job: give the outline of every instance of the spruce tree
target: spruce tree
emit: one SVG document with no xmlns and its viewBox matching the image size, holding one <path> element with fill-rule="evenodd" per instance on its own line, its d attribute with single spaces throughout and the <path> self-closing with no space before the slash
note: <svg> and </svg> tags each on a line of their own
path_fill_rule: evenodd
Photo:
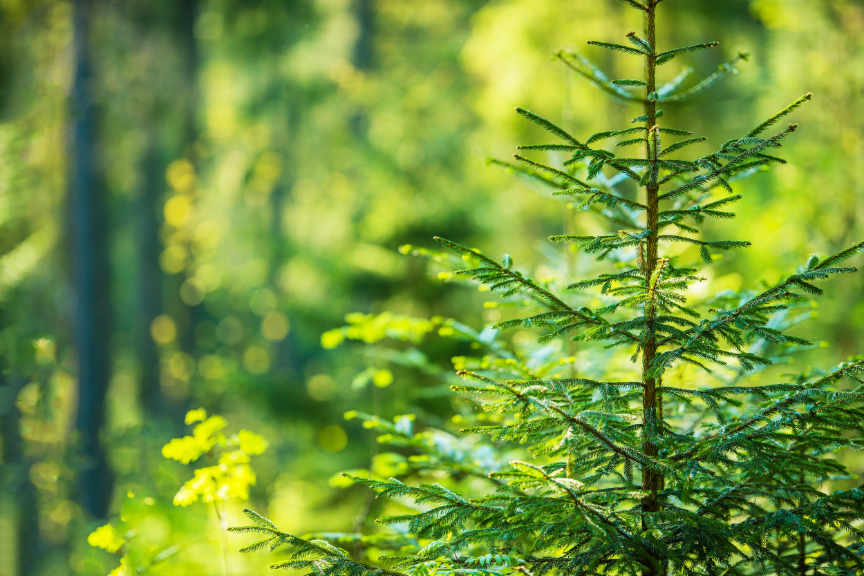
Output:
<svg viewBox="0 0 864 576">
<path fill-rule="evenodd" d="M 593 40 L 590 44 L 644 60 L 644 78 L 612 80 L 582 55 L 562 52 L 559 58 L 571 69 L 613 97 L 642 107 L 632 124 L 579 139 L 548 119 L 522 108 L 517 113 L 548 132 L 553 142 L 523 146 L 509 166 L 609 222 L 610 232 L 596 235 L 561 234 L 550 238 L 595 256 L 604 272 L 563 285 L 531 279 L 506 256 L 500 261 L 450 240 L 436 239 L 460 266 L 453 274 L 481 285 L 521 313 L 479 333 L 454 320 L 389 316 L 351 316 L 348 327 L 325 334 L 325 344 L 335 345 L 345 338 L 394 347 L 385 357 L 409 364 L 468 398 L 474 408 L 458 415 L 459 433 L 419 423 L 407 415 L 391 420 L 355 413 L 399 459 L 391 479 L 370 472 L 352 477 L 396 504 L 370 534 L 289 535 L 258 513 L 247 511 L 252 523 L 233 530 L 260 536 L 245 550 L 280 549 L 288 557 L 274 566 L 324 576 L 467 574 L 543 576 L 547 574 L 666 575 L 848 575 L 864 573 L 863 489 L 843 463 L 843 452 L 860 449 L 864 427 L 864 360 L 851 359 L 827 370 L 814 369 L 792 376 L 765 367 L 789 360 L 812 345 L 795 330 L 824 279 L 856 270 L 846 262 L 864 248 L 864 242 L 826 258 L 815 256 L 778 282 L 752 291 L 724 292 L 698 300 L 690 289 L 718 253 L 749 245 L 748 241 L 705 238 L 701 226 L 710 219 L 732 218 L 735 181 L 784 163 L 776 152 L 798 126 L 780 122 L 812 97 L 806 94 L 741 137 L 728 140 L 710 154 L 687 160 L 687 148 L 705 139 L 662 123 L 663 109 L 700 94 L 733 71 L 742 54 L 699 82 L 682 73 L 661 84 L 658 77 L 676 57 L 718 45 L 710 41 L 662 51 L 654 42 L 661 0 L 620 0 L 645 16 L 645 34 L 628 33 L 624 44 Z M 472 354 L 454 359 L 457 375 L 433 367 L 415 348 L 435 334 L 468 343 Z M 609 368 L 583 375 L 570 350 L 595 350 Z M 529 328 L 539 335 L 535 344 L 507 339 L 507 328 Z M 630 355 L 630 377 L 618 378 L 614 350 Z M 408 247 L 408 251 L 442 260 L 441 252 Z"/>
</svg>

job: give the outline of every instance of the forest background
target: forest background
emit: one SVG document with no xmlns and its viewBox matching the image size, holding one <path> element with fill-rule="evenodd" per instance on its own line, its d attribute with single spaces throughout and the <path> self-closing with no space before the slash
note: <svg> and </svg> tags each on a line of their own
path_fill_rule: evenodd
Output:
<svg viewBox="0 0 864 576">
<path fill-rule="evenodd" d="M 417 410 L 445 420 L 450 414 L 449 399 L 359 348 L 339 343 L 333 332 L 350 312 L 457 317 L 479 330 L 502 315 L 482 294 L 449 281 L 435 266 L 399 253 L 400 245 L 429 246 L 434 233 L 498 254 L 509 250 L 520 265 L 548 278 L 592 265 L 587 259 L 557 257 L 541 239 L 572 224 L 573 211 L 544 199 L 546 191 L 487 164 L 487 157 L 508 158 L 518 143 L 538 134 L 512 112 L 516 105 L 535 110 L 583 135 L 605 129 L 625 112 L 553 60 L 559 48 L 578 48 L 611 70 L 623 63 L 583 43 L 642 26 L 620 2 L 541 0 L 161 0 L 0 0 L 0 455 L 0 575 L 105 574 L 117 559 L 87 545 L 87 534 L 135 503 L 139 534 L 171 556 L 153 573 L 217 574 L 223 547 L 231 574 L 251 573 L 269 558 L 238 555 L 208 506 L 175 507 L 171 500 L 190 470 L 160 456 L 164 442 L 184 431 L 183 413 L 201 406 L 267 438 L 270 448 L 256 459 L 251 501 L 288 531 L 351 530 L 369 496 L 327 481 L 341 470 L 371 466 L 381 476 L 399 463 L 378 453 L 369 431 L 342 416 L 350 409 L 391 416 Z M 697 116 L 686 105 L 671 112 L 716 143 L 747 129 L 800 94 L 812 90 L 815 101 L 798 113 L 803 135 L 785 151 L 790 164 L 745 182 L 738 220 L 720 222 L 728 236 L 754 240 L 754 247 L 737 253 L 735 267 L 721 261 L 713 285 L 732 289 L 777 278 L 811 252 L 828 253 L 860 240 L 864 154 L 864 2 L 850 0 L 670 0 L 658 45 L 679 45 L 694 37 L 720 40 L 721 49 L 692 61 L 699 72 L 707 72 L 741 50 L 750 54 L 739 75 L 712 91 L 712 106 Z M 829 286 L 829 297 L 817 313 L 815 339 L 836 343 L 809 352 L 801 362 L 828 365 L 852 353 L 864 335 L 864 276 Z M 428 352 L 442 358 L 461 353 L 456 341 Z M 239 500 L 223 511 L 227 523 L 238 516 Z"/>
</svg>

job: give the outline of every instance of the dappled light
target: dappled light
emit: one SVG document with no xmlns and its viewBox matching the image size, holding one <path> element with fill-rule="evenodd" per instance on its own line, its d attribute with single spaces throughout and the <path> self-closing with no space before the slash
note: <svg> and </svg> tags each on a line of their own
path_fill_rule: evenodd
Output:
<svg viewBox="0 0 864 576">
<path fill-rule="evenodd" d="M 856 0 L 171 0 L 0 0 L 0 563 L 0 576 L 107 575 L 509 576 L 848 575 L 864 573 L 864 388 L 863 172 L 864 156 L 864 4 Z"/>
</svg>

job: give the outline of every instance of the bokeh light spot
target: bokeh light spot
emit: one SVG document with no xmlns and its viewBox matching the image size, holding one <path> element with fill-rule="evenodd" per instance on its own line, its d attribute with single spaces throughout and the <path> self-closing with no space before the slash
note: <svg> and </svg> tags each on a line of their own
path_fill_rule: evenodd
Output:
<svg viewBox="0 0 864 576">
<path fill-rule="evenodd" d="M 164 213 L 165 221 L 170 225 L 177 228 L 184 226 L 189 221 L 192 210 L 192 203 L 190 197 L 183 195 L 177 195 L 170 198 L 165 202 L 164 209 Z"/>
<path fill-rule="evenodd" d="M 245 367 L 251 374 L 262 374 L 268 372 L 270 365 L 270 355 L 265 347 L 257 346 L 251 346 L 244 351 L 243 362 Z"/>
<path fill-rule="evenodd" d="M 279 312 L 273 311 L 266 314 L 262 321 L 261 328 L 262 335 L 268 340 L 273 341 L 279 341 L 285 338 L 289 330 L 289 323 L 287 318 Z"/>
<path fill-rule="evenodd" d="M 237 318 L 233 316 L 228 316 L 219 322 L 218 329 L 218 334 L 220 339 L 227 344 L 237 344 L 244 338 L 244 327 L 242 322 Z"/>
<path fill-rule="evenodd" d="M 225 375 L 225 367 L 221 357 L 214 355 L 205 355 L 199 362 L 199 371 L 205 380 L 221 380 Z"/>
<path fill-rule="evenodd" d="M 343 450 L 347 445 L 348 440 L 347 435 L 343 428 L 337 425 L 330 425 L 321 429 L 318 434 L 318 444 L 323 450 L 334 453 Z"/>
<path fill-rule="evenodd" d="M 318 374 L 309 378 L 306 384 L 309 397 L 318 401 L 327 401 L 331 399 L 335 393 L 336 387 L 335 383 L 329 375 L 325 374 Z"/>
<path fill-rule="evenodd" d="M 192 281 L 186 280 L 181 286 L 179 291 L 181 299 L 186 305 L 193 306 L 199 305 L 204 300 L 204 294 Z"/>
<path fill-rule="evenodd" d="M 376 370 L 372 377 L 372 381 L 375 386 L 381 388 L 387 387 L 392 384 L 394 379 L 392 373 L 386 369 Z"/>
<path fill-rule="evenodd" d="M 175 191 L 182 194 L 190 191 L 195 187 L 196 181 L 196 176 L 194 166 L 187 159 L 180 159 L 171 163 L 166 170 L 166 179 L 170 187 Z"/>
<path fill-rule="evenodd" d="M 150 329 L 151 335 L 154 341 L 161 345 L 169 344 L 175 340 L 177 331 L 174 321 L 169 315 L 159 315 L 151 321 Z"/>
<path fill-rule="evenodd" d="M 173 274 L 179 273 L 184 269 L 187 257 L 187 253 L 184 247 L 179 245 L 169 245 L 162 253 L 160 259 L 160 264 L 162 268 L 166 273 Z"/>
</svg>

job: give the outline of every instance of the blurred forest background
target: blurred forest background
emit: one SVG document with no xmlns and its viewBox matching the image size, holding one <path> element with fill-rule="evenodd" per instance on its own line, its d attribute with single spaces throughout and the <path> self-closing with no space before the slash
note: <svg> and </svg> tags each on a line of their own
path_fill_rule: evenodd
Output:
<svg viewBox="0 0 864 576">
<path fill-rule="evenodd" d="M 354 311 L 455 317 L 478 329 L 497 318 L 479 294 L 439 281 L 428 265 L 399 254 L 400 244 L 429 245 L 437 233 L 497 254 L 509 251 L 520 265 L 550 276 L 589 261 L 559 262 L 543 240 L 574 216 L 530 184 L 486 163 L 487 157 L 505 158 L 538 133 L 512 112 L 516 105 L 535 110 L 581 136 L 624 123 L 639 112 L 603 97 L 552 58 L 559 48 L 578 48 L 613 70 L 621 63 L 583 44 L 589 38 L 612 40 L 621 27 L 642 28 L 631 12 L 614 0 L 0 0 L 0 428 L 3 437 L 0 489 L 0 575 L 105 574 L 117 560 L 87 545 L 87 533 L 137 498 L 140 531 L 154 548 L 174 547 L 163 574 L 217 574 L 222 534 L 208 507 L 173 508 L 170 500 L 189 471 L 161 457 L 161 445 L 182 431 L 185 410 L 202 406 L 267 437 L 271 448 L 256 460 L 258 480 L 250 498 L 288 530 L 348 530 L 368 497 L 362 490 L 339 490 L 327 482 L 339 470 L 366 466 L 375 451 L 369 432 L 341 415 L 350 408 L 392 416 L 416 408 L 447 417 L 448 401 L 431 393 L 417 399 L 412 380 L 395 371 L 368 372 L 363 352 L 348 345 L 335 351 L 322 335 Z M 862 239 L 864 141 L 864 2 L 852 0 L 668 0 L 660 46 L 718 39 L 722 48 L 692 60 L 697 71 L 709 71 L 741 50 L 751 53 L 739 74 L 693 104 L 666 112 L 720 144 L 810 90 L 815 101 L 799 113 L 803 130 L 785 149 L 790 164 L 744 183 L 738 219 L 718 224 L 755 246 L 719 263 L 713 286 L 734 288 L 776 278 L 815 252 L 825 253 Z M 832 343 L 809 354 L 811 361 L 837 362 L 864 340 L 864 276 L 833 284 L 816 321 L 817 339 Z M 229 553 L 230 573 L 259 573 L 269 559 Z"/>
</svg>

